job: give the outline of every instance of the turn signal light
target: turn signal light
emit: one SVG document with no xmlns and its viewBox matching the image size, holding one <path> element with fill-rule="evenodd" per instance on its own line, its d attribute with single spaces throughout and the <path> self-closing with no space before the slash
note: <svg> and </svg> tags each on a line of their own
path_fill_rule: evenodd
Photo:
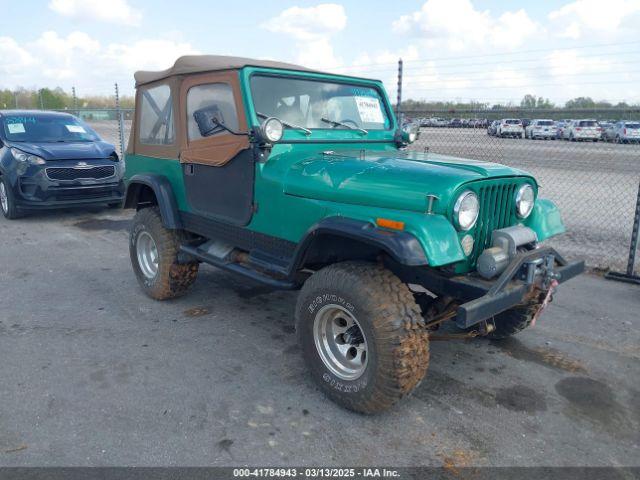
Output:
<svg viewBox="0 0 640 480">
<path fill-rule="evenodd" d="M 405 224 L 405 223 L 401 221 L 397 221 L 383 218 L 377 218 L 376 220 L 376 224 L 380 227 L 396 230 L 404 230 Z"/>
</svg>

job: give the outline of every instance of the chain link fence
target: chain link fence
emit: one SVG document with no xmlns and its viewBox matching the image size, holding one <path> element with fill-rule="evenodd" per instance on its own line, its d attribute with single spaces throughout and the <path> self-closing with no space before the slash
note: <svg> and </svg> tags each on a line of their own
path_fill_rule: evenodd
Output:
<svg viewBox="0 0 640 480">
<path fill-rule="evenodd" d="M 602 269 L 624 271 L 630 276 L 636 271 L 634 251 L 630 253 L 634 228 L 634 220 L 639 214 L 636 206 L 640 189 L 640 142 L 626 142 L 618 138 L 603 139 L 606 128 L 599 126 L 597 141 L 572 141 L 556 122 L 569 119 L 591 119 L 600 121 L 640 120 L 640 109 L 622 109 L 580 111 L 558 110 L 491 109 L 487 110 L 447 111 L 438 110 L 402 111 L 401 118 L 421 125 L 419 140 L 408 148 L 432 153 L 500 163 L 529 172 L 534 175 L 540 185 L 540 195 L 555 201 L 560 208 L 568 232 L 550 241 L 570 258 L 585 258 L 589 266 Z M 81 108 L 70 111 L 83 119 L 106 141 L 115 145 L 121 158 L 128 142 L 134 110 L 119 108 L 117 94 L 112 108 L 104 109 Z M 496 130 L 494 120 L 515 119 L 521 120 L 542 119 L 554 120 L 554 124 L 538 138 L 530 138 L 531 127 L 522 129 L 512 136 Z"/>
<path fill-rule="evenodd" d="M 549 242 L 568 256 L 585 258 L 591 267 L 616 270 L 626 270 L 629 276 L 634 272 L 633 258 L 630 253 L 640 182 L 640 141 L 627 142 L 620 131 L 617 137 L 606 124 L 623 120 L 640 120 L 640 109 L 591 110 L 586 111 L 509 109 L 502 110 L 453 112 L 433 111 L 404 111 L 402 116 L 422 125 L 420 139 L 409 148 L 433 153 L 499 163 L 527 171 L 535 177 L 540 185 L 540 195 L 556 202 L 561 210 L 568 232 Z M 534 126 L 509 129 L 503 119 L 517 119 L 526 124 L 533 119 L 554 120 L 532 134 Z M 598 120 L 594 128 L 577 126 L 571 127 L 557 121 L 569 118 Z M 578 141 L 577 136 L 587 132 L 596 132 L 595 138 Z M 631 258 L 631 270 L 627 269 Z"/>
<path fill-rule="evenodd" d="M 123 153 L 126 149 L 130 133 L 134 111 L 133 109 L 83 109 L 76 111 L 69 112 L 77 115 L 99 134 L 103 140 L 114 145 L 120 157 L 124 158 Z"/>
</svg>

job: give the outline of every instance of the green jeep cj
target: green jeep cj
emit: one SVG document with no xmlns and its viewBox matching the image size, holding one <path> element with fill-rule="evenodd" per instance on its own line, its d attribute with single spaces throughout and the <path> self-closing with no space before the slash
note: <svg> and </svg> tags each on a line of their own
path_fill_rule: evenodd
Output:
<svg viewBox="0 0 640 480">
<path fill-rule="evenodd" d="M 529 174 L 502 165 L 403 150 L 415 137 L 416 131 L 401 130 L 380 81 L 322 73 L 291 64 L 224 56 L 185 56 L 164 72 L 136 72 L 136 112 L 126 158 L 126 207 L 137 210 L 130 234 L 130 255 L 136 277 L 145 293 L 158 301 L 183 295 L 196 280 L 199 264 L 203 262 L 277 289 L 301 289 L 294 314 L 301 351 L 315 380 L 329 397 L 347 408 L 366 413 L 382 411 L 412 391 L 424 377 L 429 363 L 429 336 L 443 321 L 452 320 L 470 336 L 483 335 L 494 338 L 512 335 L 532 324 L 549 300 L 556 285 L 584 271 L 583 262 L 569 263 L 552 248 L 538 243 L 565 230 L 557 208 L 551 201 L 539 198 L 537 182 Z"/>
</svg>

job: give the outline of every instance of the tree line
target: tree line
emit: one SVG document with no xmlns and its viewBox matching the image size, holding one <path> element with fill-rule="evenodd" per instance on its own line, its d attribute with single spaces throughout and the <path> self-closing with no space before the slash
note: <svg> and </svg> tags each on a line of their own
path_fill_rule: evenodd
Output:
<svg viewBox="0 0 640 480">
<path fill-rule="evenodd" d="M 590 97 L 579 97 L 569 100 L 562 105 L 555 104 L 548 99 L 528 93 L 522 99 L 519 104 L 510 102 L 506 103 L 469 102 L 429 101 L 408 99 L 401 102 L 401 109 L 405 111 L 418 111 L 487 110 L 500 110 L 518 108 L 530 110 L 535 109 L 621 109 L 640 108 L 640 104 L 630 104 L 623 102 L 615 104 L 605 101 L 595 101 Z M 20 87 L 15 90 L 4 89 L 0 91 L 0 109 L 41 109 L 62 110 L 115 108 L 115 95 L 86 95 L 78 96 L 74 99 L 72 92 L 67 92 L 59 87 L 52 89 L 47 88 L 31 89 Z M 120 104 L 122 108 L 134 108 L 134 96 L 120 96 Z"/>
<path fill-rule="evenodd" d="M 4 89 L 0 90 L 0 109 L 37 109 L 60 110 L 89 109 L 96 109 L 115 108 L 115 91 L 113 95 L 79 95 L 74 99 L 72 92 L 66 92 L 62 88 L 58 87 L 54 89 L 45 88 L 39 89 L 29 89 L 20 87 L 14 90 Z M 124 96 L 120 95 L 120 104 L 122 108 L 134 108 L 134 98 L 131 96 Z"/>
<path fill-rule="evenodd" d="M 640 108 L 640 103 L 630 104 L 625 102 L 613 103 L 602 100 L 596 101 L 587 96 L 576 97 L 567 101 L 563 104 L 556 104 L 552 102 L 547 98 L 530 94 L 526 94 L 519 103 L 511 102 L 503 103 L 475 102 L 427 101 L 410 99 L 402 101 L 401 106 L 401 110 L 406 111 L 453 111 L 457 110 L 478 111 L 516 109 L 520 108 L 528 110 L 541 109 L 573 110 L 586 109 L 618 109 L 623 110 Z"/>
</svg>

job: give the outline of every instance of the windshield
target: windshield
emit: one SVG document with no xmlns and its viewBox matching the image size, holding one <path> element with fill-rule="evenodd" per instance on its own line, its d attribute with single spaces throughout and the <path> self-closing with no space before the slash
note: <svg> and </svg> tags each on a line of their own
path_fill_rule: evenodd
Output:
<svg viewBox="0 0 640 480">
<path fill-rule="evenodd" d="M 550 120 L 542 120 L 537 122 L 537 125 L 544 126 L 550 126 L 554 124 L 554 122 Z"/>
<path fill-rule="evenodd" d="M 595 121 L 580 121 L 579 123 L 578 121 L 578 126 L 583 127 L 590 127 L 597 126 Z"/>
<path fill-rule="evenodd" d="M 252 76 L 251 81 L 251 88 L 256 111 L 265 116 L 274 116 L 287 123 L 309 129 L 347 129 L 386 130 L 390 128 L 391 123 L 386 111 L 384 101 L 377 89 L 361 85 L 265 76 Z"/>
<path fill-rule="evenodd" d="M 640 123 L 626 123 L 625 126 L 627 128 L 633 129 L 637 129 L 640 128 Z"/>
<path fill-rule="evenodd" d="M 508 124 L 514 125 L 518 125 L 522 122 L 520 120 L 514 119 L 508 119 L 503 123 Z"/>
<path fill-rule="evenodd" d="M 0 118 L 6 139 L 13 142 L 27 142 L 31 143 L 48 142 L 85 142 L 100 141 L 99 136 L 88 125 L 72 116 L 60 115 L 37 115 L 22 114 L 20 115 L 8 115 Z"/>
</svg>

